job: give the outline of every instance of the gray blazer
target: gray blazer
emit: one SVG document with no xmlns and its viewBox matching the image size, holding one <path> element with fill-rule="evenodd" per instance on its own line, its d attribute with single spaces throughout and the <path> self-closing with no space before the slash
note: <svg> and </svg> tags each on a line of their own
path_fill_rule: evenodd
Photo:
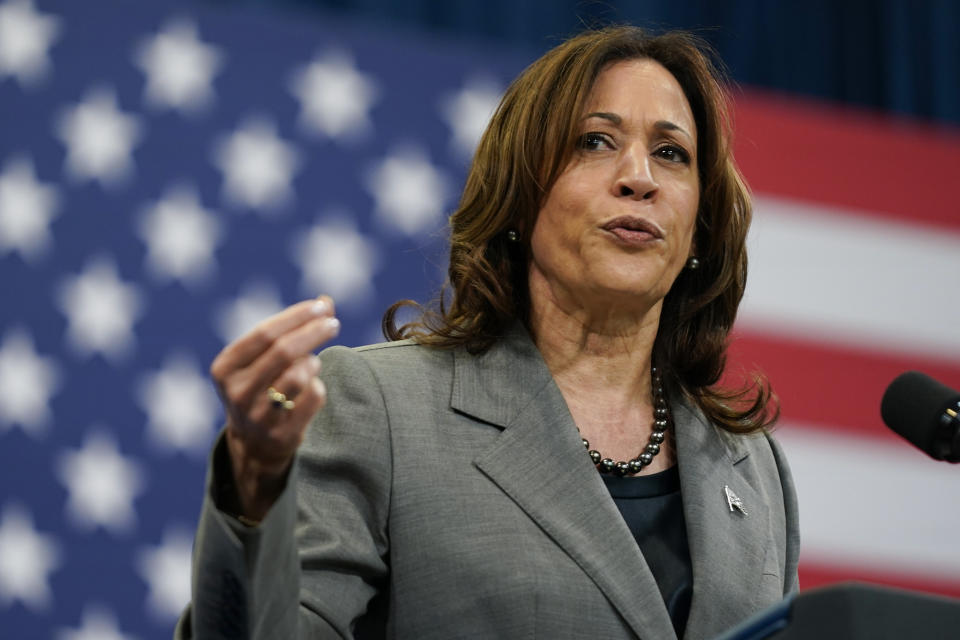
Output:
<svg viewBox="0 0 960 640">
<path fill-rule="evenodd" d="M 482 355 L 436 350 L 401 341 L 355 349 L 334 347 L 321 354 L 329 402 L 309 430 L 284 493 L 260 526 L 248 529 L 217 508 L 220 481 L 230 479 L 222 444 L 215 453 L 195 546 L 193 600 L 176 631 L 177 638 L 327 638 L 344 637 L 451 638 L 615 638 L 672 639 L 677 638 L 658 587 L 633 537 L 584 449 L 565 403 L 537 349 L 521 327 Z M 710 425 L 700 412 L 682 403 L 673 404 L 681 488 L 694 577 L 694 591 L 685 638 L 709 638 L 797 589 L 798 529 L 794 488 L 783 454 L 771 436 L 733 436 Z M 726 485 L 741 499 L 746 514 L 728 507 Z"/>
</svg>

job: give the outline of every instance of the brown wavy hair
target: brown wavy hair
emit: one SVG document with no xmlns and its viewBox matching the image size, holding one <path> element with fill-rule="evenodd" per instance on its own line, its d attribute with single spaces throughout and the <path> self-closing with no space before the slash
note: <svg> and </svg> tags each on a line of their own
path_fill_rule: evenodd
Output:
<svg viewBox="0 0 960 640">
<path fill-rule="evenodd" d="M 652 35 L 637 27 L 621 26 L 588 31 L 567 40 L 534 62 L 510 85 L 478 145 L 458 208 L 450 217 L 451 242 L 448 281 L 432 308 L 424 308 L 407 299 L 393 304 L 384 314 L 382 326 L 388 340 L 411 338 L 422 344 L 441 348 L 463 347 L 476 354 L 487 349 L 518 319 L 528 324 L 529 308 L 528 274 L 530 232 L 547 193 L 573 157 L 579 134 L 579 122 L 597 76 L 615 62 L 647 58 L 662 64 L 679 82 L 692 109 L 698 134 L 698 169 L 701 191 L 694 238 L 700 269 L 682 271 L 664 300 L 653 355 L 669 387 L 690 397 L 714 424 L 734 433 L 751 433 L 773 423 L 779 411 L 767 380 L 757 373 L 743 388 L 727 389 L 717 386 L 725 367 L 728 339 L 746 283 L 747 267 L 746 238 L 752 212 L 749 192 L 733 160 L 726 79 L 708 44 L 686 31 Z M 411 304 L 421 312 L 417 320 L 396 327 L 396 313 Z M 508 241 L 507 230 L 517 231 L 519 242 Z"/>
</svg>

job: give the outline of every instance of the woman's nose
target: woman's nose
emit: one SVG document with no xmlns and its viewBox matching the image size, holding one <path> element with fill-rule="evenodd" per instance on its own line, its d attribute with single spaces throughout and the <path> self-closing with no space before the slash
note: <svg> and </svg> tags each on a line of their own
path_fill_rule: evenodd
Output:
<svg viewBox="0 0 960 640">
<path fill-rule="evenodd" d="M 631 148 L 624 151 L 621 157 L 616 179 L 613 186 L 615 195 L 619 197 L 629 197 L 637 199 L 648 200 L 655 198 L 659 187 L 651 172 L 650 159 L 645 150 Z"/>
</svg>

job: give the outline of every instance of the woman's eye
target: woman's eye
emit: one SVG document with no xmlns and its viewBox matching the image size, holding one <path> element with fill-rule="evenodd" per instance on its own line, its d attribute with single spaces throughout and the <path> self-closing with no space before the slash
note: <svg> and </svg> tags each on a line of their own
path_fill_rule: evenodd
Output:
<svg viewBox="0 0 960 640">
<path fill-rule="evenodd" d="M 612 146 L 607 136 L 600 133 L 587 133 L 582 135 L 579 141 L 578 148 L 585 150 L 597 150 L 605 148 L 609 148 Z"/>
<path fill-rule="evenodd" d="M 669 162 L 689 164 L 690 160 L 689 154 L 681 147 L 670 145 L 669 145 L 658 148 L 654 153 L 655 155 Z"/>
</svg>

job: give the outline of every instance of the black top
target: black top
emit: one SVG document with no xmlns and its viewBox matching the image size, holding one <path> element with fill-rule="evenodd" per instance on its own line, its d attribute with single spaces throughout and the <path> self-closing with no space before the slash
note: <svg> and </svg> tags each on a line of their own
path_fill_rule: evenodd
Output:
<svg viewBox="0 0 960 640">
<path fill-rule="evenodd" d="M 645 559 L 655 578 L 678 636 L 682 639 L 688 617 L 693 589 L 693 575 L 681 498 L 679 472 L 676 465 L 669 469 L 649 476 L 619 477 L 606 475 L 602 477 L 624 519 L 635 538 Z"/>
</svg>

